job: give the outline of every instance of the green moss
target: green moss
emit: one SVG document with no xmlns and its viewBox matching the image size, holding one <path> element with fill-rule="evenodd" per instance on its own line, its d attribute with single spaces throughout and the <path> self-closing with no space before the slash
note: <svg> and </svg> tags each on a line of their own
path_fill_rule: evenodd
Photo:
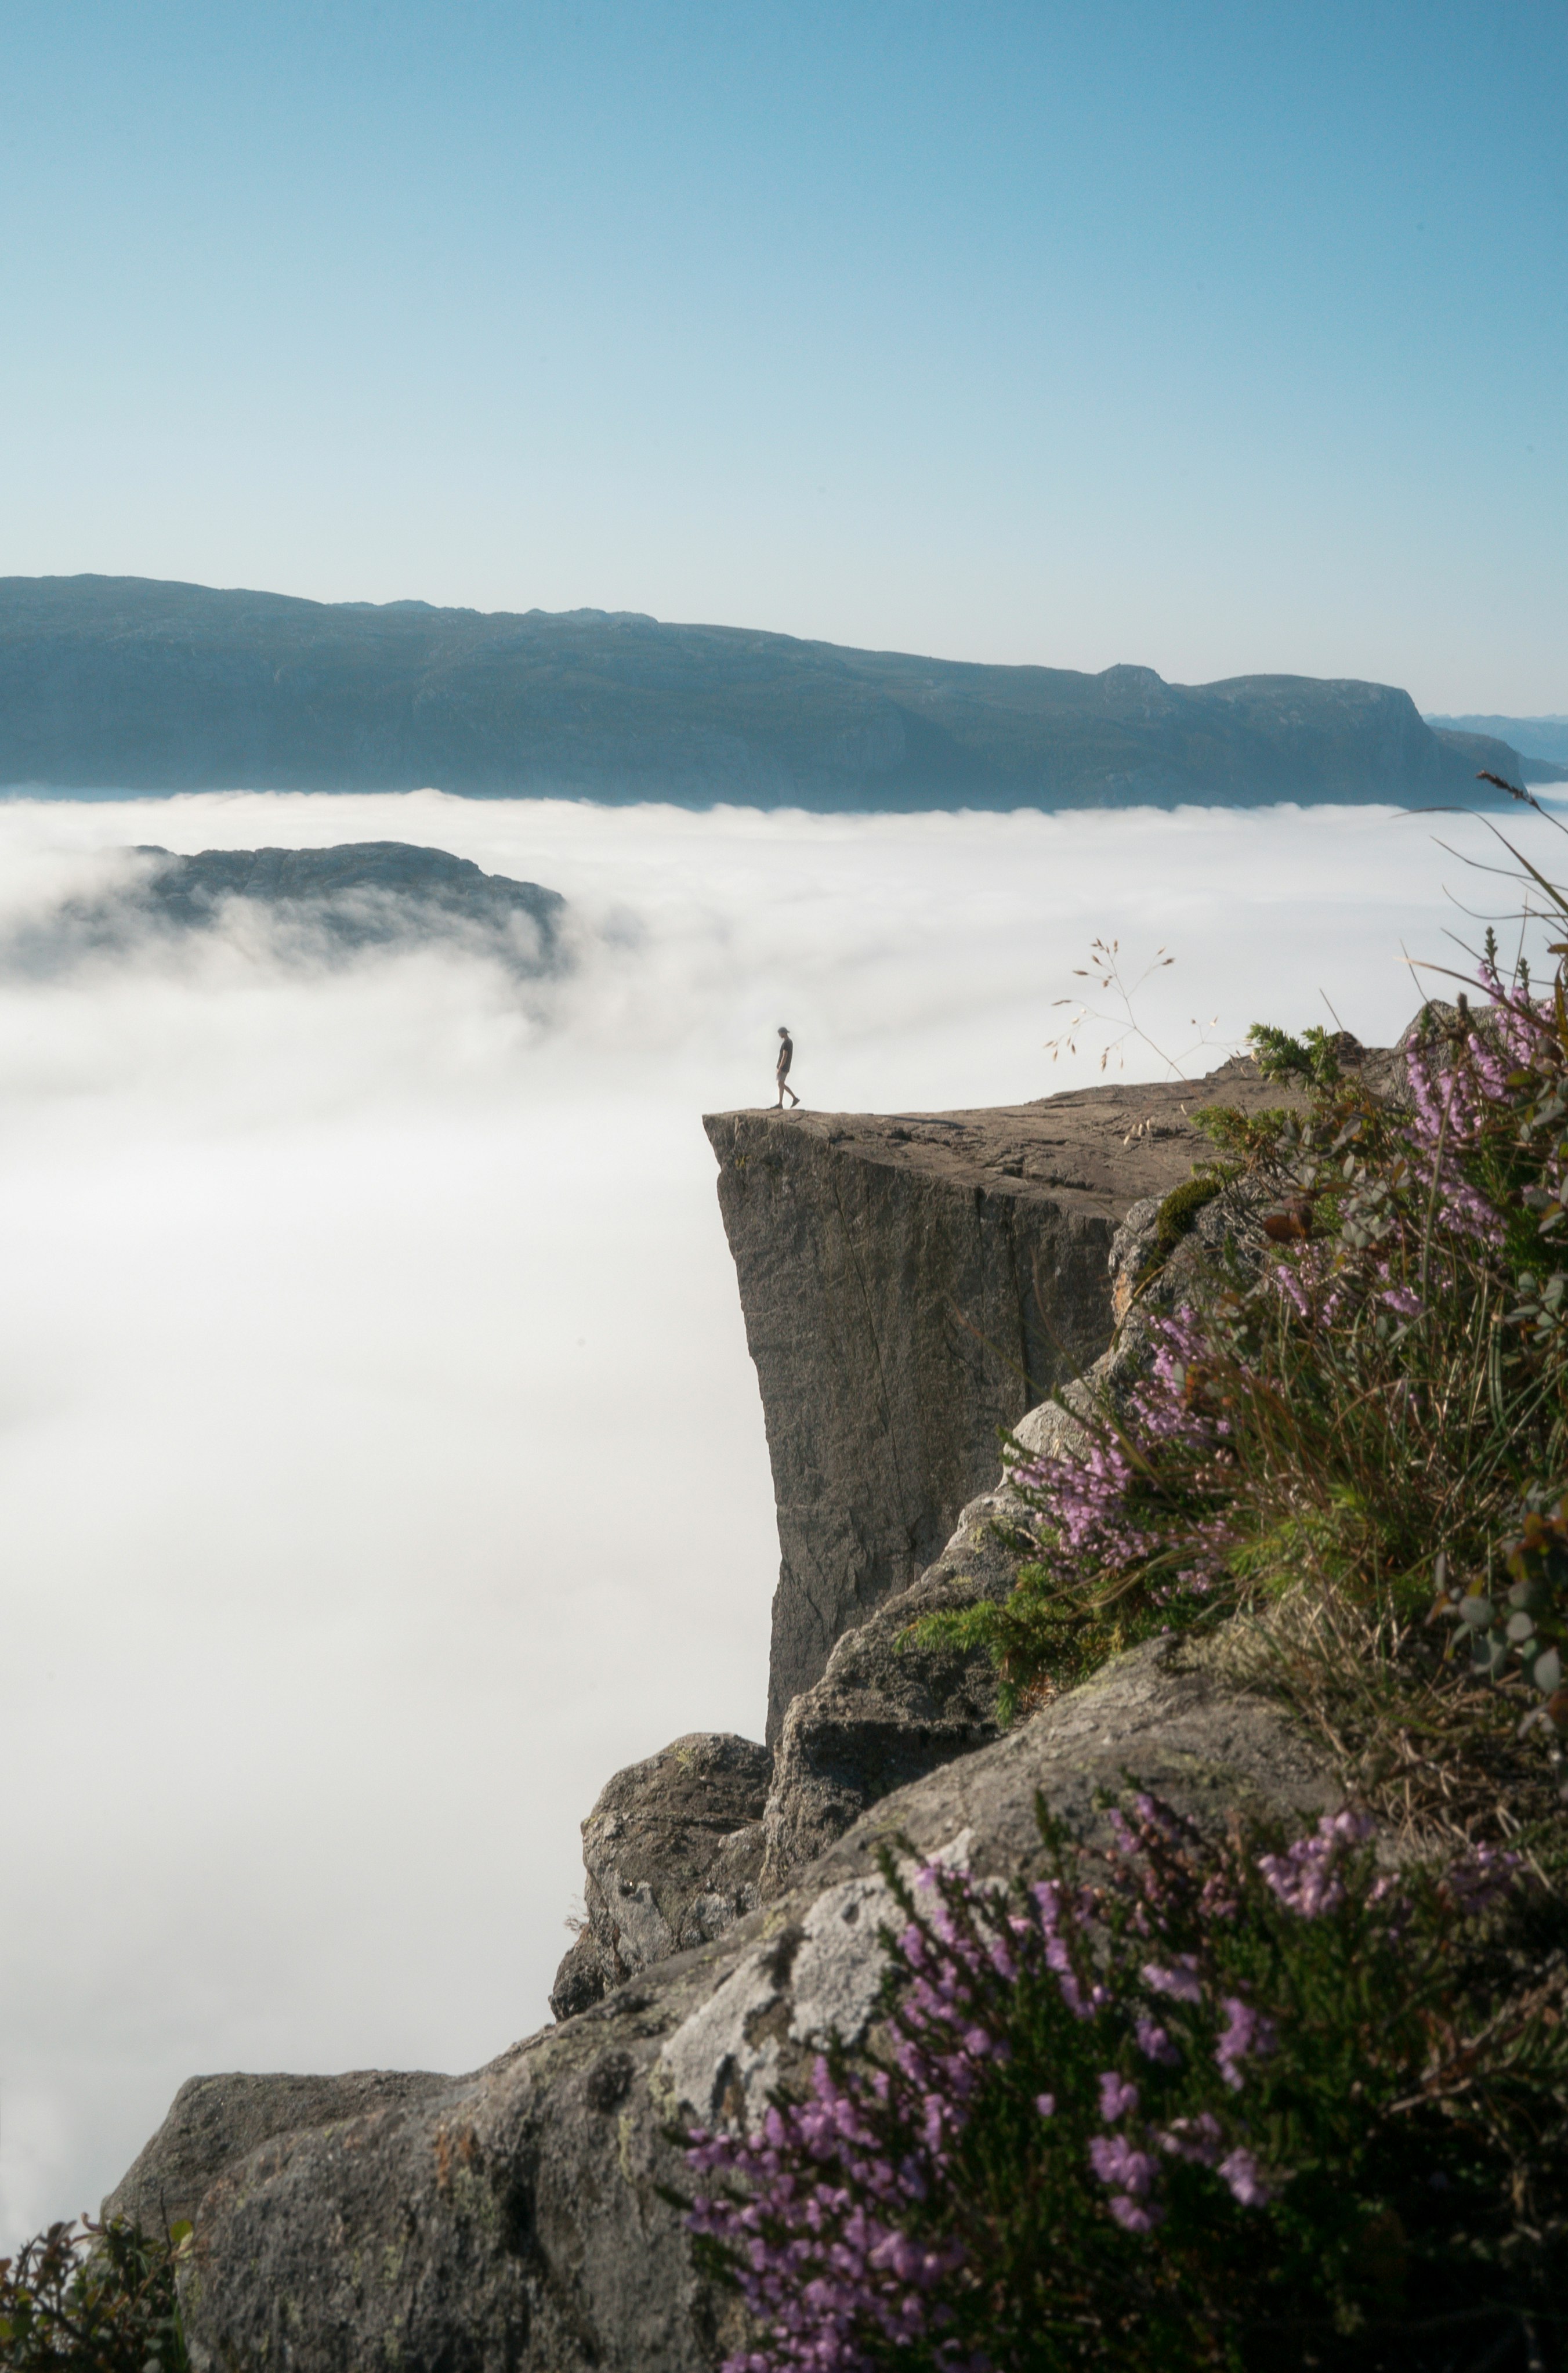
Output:
<svg viewBox="0 0 1568 2373">
<path fill-rule="evenodd" d="M 904 1636 L 919 1647 L 987 1648 L 999 1671 L 999 1720 L 1009 1725 L 1042 1682 L 1055 1693 L 1077 1687 L 1113 1657 L 1176 1623 L 1196 1619 L 1200 1610 L 1178 1602 L 1175 1608 L 1156 1604 L 1146 1592 L 1109 1592 L 1065 1588 L 1042 1564 L 1021 1566 L 1012 1592 L 1000 1603 L 985 1600 L 965 1608 L 938 1611 L 919 1619 Z"/>
<path fill-rule="evenodd" d="M 1156 1216 L 1154 1245 L 1145 1273 L 1152 1273 L 1167 1260 L 1182 1239 L 1191 1231 L 1201 1210 L 1219 1196 L 1231 1176 L 1224 1165 L 1207 1165 L 1164 1197 Z"/>
</svg>

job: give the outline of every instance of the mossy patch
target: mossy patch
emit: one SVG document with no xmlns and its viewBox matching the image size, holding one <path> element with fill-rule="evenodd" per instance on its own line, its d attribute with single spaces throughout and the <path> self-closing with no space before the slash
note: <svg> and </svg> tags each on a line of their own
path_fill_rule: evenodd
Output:
<svg viewBox="0 0 1568 2373">
<path fill-rule="evenodd" d="M 1201 1210 L 1220 1195 L 1230 1179 L 1217 1166 L 1196 1173 L 1164 1198 L 1156 1216 L 1154 1244 L 1143 1274 L 1150 1274 L 1164 1265 L 1184 1237 L 1191 1232 Z"/>
</svg>

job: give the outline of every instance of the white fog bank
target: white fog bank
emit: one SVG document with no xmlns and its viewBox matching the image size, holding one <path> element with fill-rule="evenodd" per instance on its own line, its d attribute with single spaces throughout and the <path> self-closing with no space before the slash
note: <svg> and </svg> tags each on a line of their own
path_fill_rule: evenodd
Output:
<svg viewBox="0 0 1568 2373">
<path fill-rule="evenodd" d="M 1095 935 L 1176 956 L 1140 1009 L 1163 1043 L 1215 1016 L 1216 1061 L 1252 1020 L 1328 1021 L 1386 1041 L 1419 997 L 1401 955 L 1450 956 L 1447 886 L 1476 904 L 1484 886 L 1433 837 L 1481 852 L 1482 827 L 1358 810 L 859 818 L 462 801 L 419 795 L 0 802 L 0 923 L 99 879 L 107 848 L 423 842 L 563 892 L 572 904 L 578 968 L 541 1002 L 495 966 L 434 944 L 319 974 L 266 961 L 252 932 L 37 980 L 0 976 L 0 1474 L 8 1713 L 0 1738 L 12 1878 L 0 1958 L 0 2240 L 98 2203 L 190 2074 L 224 2068 L 470 2067 L 538 2025 L 579 1877 L 578 1824 L 610 1772 L 691 1728 L 761 1730 L 776 1546 L 761 1414 L 714 1195 L 702 1110 L 769 1101 L 775 1026 L 789 1023 L 808 1105 L 905 1110 L 1025 1099 L 1094 1078 L 1103 1034 L 1055 1068 L 1042 1050 Z M 1527 814 L 1504 824 L 1539 859 L 1556 859 L 1547 827 Z"/>
</svg>

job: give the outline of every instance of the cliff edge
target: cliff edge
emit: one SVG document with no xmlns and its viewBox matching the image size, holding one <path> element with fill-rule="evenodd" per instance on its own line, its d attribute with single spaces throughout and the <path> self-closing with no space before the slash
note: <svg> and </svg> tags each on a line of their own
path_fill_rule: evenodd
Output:
<svg viewBox="0 0 1568 2373">
<path fill-rule="evenodd" d="M 1133 1203 L 1177 1186 L 1208 1143 L 1190 1117 L 1204 1104 L 1220 1100 L 1251 1110 L 1290 1100 L 1240 1057 L 1198 1081 L 1104 1085 L 1000 1108 L 886 1116 L 752 1111 L 708 1115 L 704 1124 L 720 1165 L 718 1191 L 763 1402 L 779 1531 L 780 1572 L 774 1603 L 766 1737 L 774 1742 L 791 1701 L 821 1678 L 835 1643 L 933 1563 L 966 1503 L 992 1486 L 1000 1465 L 999 1435 L 1104 1351 L 1113 1331 L 1108 1257 L 1114 1232 Z"/>
</svg>

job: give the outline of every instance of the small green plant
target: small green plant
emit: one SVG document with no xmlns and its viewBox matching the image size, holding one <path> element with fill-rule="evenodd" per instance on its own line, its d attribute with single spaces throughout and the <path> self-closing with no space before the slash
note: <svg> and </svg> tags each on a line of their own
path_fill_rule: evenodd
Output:
<svg viewBox="0 0 1568 2373">
<path fill-rule="evenodd" d="M 1568 1729 L 1568 1692 L 1564 1692 L 1564 1654 L 1568 1645 L 1568 1497 L 1549 1504 L 1543 1493 L 1534 1490 L 1525 1498 L 1520 1534 L 1502 1545 L 1499 1560 L 1510 1579 L 1505 1589 L 1483 1590 L 1448 1584 L 1445 1558 L 1437 1561 L 1438 1603 L 1433 1614 L 1449 1614 L 1457 1626 L 1453 1646 L 1468 1643 L 1473 1671 L 1488 1679 L 1498 1677 L 1514 1661 L 1547 1702 L 1537 1718 Z"/>
<path fill-rule="evenodd" d="M 1301 1084 L 1316 1091 L 1328 1091 L 1339 1085 L 1341 1076 L 1340 1052 L 1343 1043 L 1342 1034 L 1325 1031 L 1320 1025 L 1308 1026 L 1298 1038 L 1271 1024 L 1253 1024 L 1248 1033 L 1248 1045 L 1265 1078 L 1277 1082 Z"/>
<path fill-rule="evenodd" d="M 21 2246 L 14 2258 L 0 2260 L 0 2366 L 8 2373 L 189 2373 L 176 2289 L 177 2267 L 189 2244 L 190 2225 L 176 2224 L 166 2240 L 158 2240 L 122 2219 L 99 2225 L 84 2218 L 79 2227 L 59 2222 Z"/>
</svg>

